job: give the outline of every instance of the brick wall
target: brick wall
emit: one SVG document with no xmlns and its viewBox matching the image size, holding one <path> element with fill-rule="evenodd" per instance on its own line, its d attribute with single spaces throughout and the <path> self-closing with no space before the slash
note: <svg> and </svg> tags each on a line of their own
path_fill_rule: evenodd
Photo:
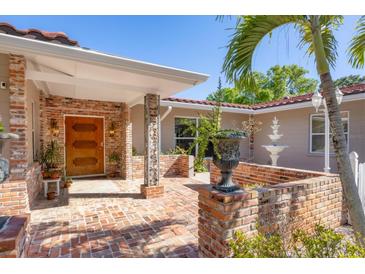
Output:
<svg viewBox="0 0 365 274">
<path fill-rule="evenodd" d="M 42 188 L 41 170 L 39 164 L 35 164 L 30 167 L 26 173 L 26 180 L 7 180 L 0 184 L 0 215 L 8 215 L 10 216 L 17 215 L 29 212 L 29 210 L 33 205 L 34 199 L 35 201 L 37 195 L 41 192 Z"/>
<path fill-rule="evenodd" d="M 160 177 L 173 177 L 177 176 L 186 177 L 192 177 L 194 172 L 193 162 L 194 160 L 193 156 L 183 155 L 160 155 Z M 144 177 L 144 156 L 133 156 L 133 179 L 139 179 Z"/>
<path fill-rule="evenodd" d="M 300 179 L 304 179 L 322 175 L 325 173 L 311 171 L 278 167 L 266 165 L 261 165 L 248 163 L 244 162 L 240 162 L 237 168 L 233 170 L 233 181 L 239 185 L 244 186 L 250 184 L 275 184 L 287 182 Z M 211 162 L 210 167 L 210 180 L 212 184 L 216 184 L 221 179 L 220 170 L 213 164 L 215 163 Z"/>
<path fill-rule="evenodd" d="M 19 135 L 19 139 L 10 141 L 10 177 L 15 180 L 24 179 L 28 165 L 28 141 L 26 137 L 27 127 L 27 112 L 26 101 L 25 74 L 26 62 L 24 56 L 9 54 L 9 99 L 10 97 L 9 119 L 10 131 Z"/>
<path fill-rule="evenodd" d="M 104 117 L 105 125 L 104 124 L 105 134 L 105 138 L 104 142 L 105 148 L 105 168 L 107 174 L 116 172 L 116 165 L 108 162 L 109 155 L 114 151 L 120 154 L 123 158 L 126 152 L 130 150 L 130 155 L 132 150 L 131 146 L 125 145 L 127 137 L 131 144 L 131 133 L 125 132 L 126 127 L 130 129 L 130 125 L 126 126 L 126 125 L 130 117 L 124 117 L 126 112 L 121 103 L 105 102 L 101 101 L 85 100 L 55 96 L 45 97 L 43 93 L 40 99 L 41 111 L 40 109 L 41 117 L 41 144 L 44 144 L 50 140 L 51 136 L 50 137 L 49 127 L 51 119 L 55 119 L 57 121 L 60 131 L 59 135 L 55 138 L 62 148 L 61 153 L 64 160 L 64 149 L 65 132 L 64 119 L 65 115 L 76 115 L 97 116 Z M 116 127 L 115 135 L 111 137 L 108 132 L 109 127 L 113 121 Z M 121 167 L 122 171 L 127 169 Z M 124 175 L 129 175 L 125 171 Z"/>
<path fill-rule="evenodd" d="M 263 187 L 247 188 L 242 191 L 228 194 L 216 191 L 211 186 L 202 186 L 199 190 L 199 249 L 201 257 L 230 257 L 228 242 L 232 239 L 234 232 L 239 230 L 251 236 L 257 233 L 257 227 L 264 232 L 270 232 L 277 231 L 284 236 L 298 228 L 312 232 L 315 224 L 320 223 L 331 228 L 335 228 L 346 222 L 346 211 L 343 198 L 341 182 L 338 176 L 330 174 L 313 176 L 306 179 L 297 179 L 290 182 L 269 184 Z M 293 174 L 293 170 L 287 170 L 287 174 Z M 295 171 L 301 176 L 300 171 Z"/>
</svg>

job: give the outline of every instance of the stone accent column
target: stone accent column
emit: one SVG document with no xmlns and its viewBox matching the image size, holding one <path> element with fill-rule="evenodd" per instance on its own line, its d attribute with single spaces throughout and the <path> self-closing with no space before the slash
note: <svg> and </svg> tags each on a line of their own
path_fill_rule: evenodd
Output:
<svg viewBox="0 0 365 274">
<path fill-rule="evenodd" d="M 159 185 L 159 174 L 160 170 L 159 165 L 159 154 L 160 150 L 159 145 L 160 119 L 160 96 L 153 94 L 146 94 L 144 102 L 144 161 L 144 183 L 141 187 L 141 191 L 142 195 L 146 198 L 150 198 L 157 197 L 163 195 L 164 190 L 163 186 Z"/>
<path fill-rule="evenodd" d="M 25 78 L 26 61 L 24 57 L 25 56 L 9 54 L 9 79 L 10 101 L 10 108 L 9 112 L 10 116 L 10 132 L 20 135 L 18 140 L 12 140 L 10 144 L 10 179 L 12 180 L 25 179 L 27 167 L 28 167 L 28 141 L 26 137 L 27 127 L 26 89 Z"/>
<path fill-rule="evenodd" d="M 249 157 L 248 162 L 253 162 L 254 160 L 254 134 L 256 133 L 252 132 L 249 137 Z M 249 116 L 250 121 L 251 120 L 253 120 L 253 116 L 251 113 Z"/>
<path fill-rule="evenodd" d="M 133 162 L 132 155 L 132 125 L 130 117 L 131 113 L 130 107 L 126 104 L 122 102 L 121 114 L 122 118 L 121 116 L 122 124 L 121 122 L 122 139 L 122 143 L 121 166 L 121 177 L 126 180 L 132 180 L 132 160 Z"/>
<path fill-rule="evenodd" d="M 256 232 L 256 222 L 258 218 L 258 195 L 257 191 L 253 191 L 247 192 L 242 190 L 230 193 L 223 193 L 213 189 L 209 184 L 208 186 L 203 186 L 198 189 L 199 193 L 199 216 L 198 220 L 199 252 L 199 257 L 218 258 L 230 257 L 231 254 L 229 246 L 229 241 L 233 238 L 235 231 L 239 230 L 243 232 L 248 236 L 252 235 Z"/>
</svg>

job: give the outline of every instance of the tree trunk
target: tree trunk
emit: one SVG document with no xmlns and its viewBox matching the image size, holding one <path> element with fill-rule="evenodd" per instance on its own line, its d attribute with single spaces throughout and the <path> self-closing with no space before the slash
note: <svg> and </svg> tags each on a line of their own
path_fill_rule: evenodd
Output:
<svg viewBox="0 0 365 274">
<path fill-rule="evenodd" d="M 349 158 L 340 112 L 335 93 L 335 87 L 329 72 L 320 75 L 323 93 L 327 106 L 333 143 L 334 148 L 336 155 L 337 164 L 346 203 L 355 232 L 360 234 L 358 238 L 363 245 L 365 245 L 365 216 L 363 211 L 361 202 L 356 185 Z"/>
</svg>

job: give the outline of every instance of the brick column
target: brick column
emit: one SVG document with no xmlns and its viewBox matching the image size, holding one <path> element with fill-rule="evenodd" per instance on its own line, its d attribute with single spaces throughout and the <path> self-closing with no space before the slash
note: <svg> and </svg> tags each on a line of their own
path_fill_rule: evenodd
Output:
<svg viewBox="0 0 365 274">
<path fill-rule="evenodd" d="M 159 154 L 160 150 L 159 145 L 160 119 L 160 99 L 159 95 L 147 94 L 144 101 L 144 155 L 145 153 L 144 162 L 144 183 L 141 187 L 141 192 L 144 197 L 147 198 L 157 197 L 163 195 L 164 190 L 163 186 L 159 185 Z"/>
<path fill-rule="evenodd" d="M 122 138 L 122 143 L 121 166 L 121 177 L 126 180 L 132 180 L 132 160 L 133 162 L 132 155 L 132 125 L 130 117 L 131 113 L 130 107 L 126 104 L 122 103 L 121 113 L 122 117 L 121 116 L 122 124 L 121 122 Z"/>
<path fill-rule="evenodd" d="M 10 132 L 20 135 L 18 140 L 12 140 L 10 144 L 10 176 L 11 180 L 24 179 L 26 175 L 26 170 L 28 166 L 28 151 L 27 149 L 28 141 L 26 137 L 27 125 L 26 93 L 25 78 L 26 61 L 24 57 L 25 56 L 9 54 L 9 79 L 10 101 Z"/>
<path fill-rule="evenodd" d="M 256 233 L 256 222 L 258 218 L 258 196 L 257 191 L 253 191 L 247 192 L 242 190 L 231 193 L 223 193 L 213 189 L 211 185 L 199 187 L 199 216 L 198 220 L 199 252 L 199 257 L 219 258 L 230 257 L 229 241 L 233 238 L 234 232 L 240 230 L 249 236 Z"/>
</svg>

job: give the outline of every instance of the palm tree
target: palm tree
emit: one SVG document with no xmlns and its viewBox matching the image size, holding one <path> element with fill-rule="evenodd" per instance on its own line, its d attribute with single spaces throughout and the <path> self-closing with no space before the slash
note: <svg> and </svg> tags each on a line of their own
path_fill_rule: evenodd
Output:
<svg viewBox="0 0 365 274">
<path fill-rule="evenodd" d="M 365 16 L 362 16 L 358 21 L 356 29 L 357 33 L 353 38 L 349 49 L 349 62 L 356 68 L 363 68 L 365 63 Z"/>
<path fill-rule="evenodd" d="M 354 229 L 359 235 L 359 239 L 364 245 L 365 233 L 365 218 L 352 171 L 347 150 L 346 142 L 338 104 L 336 98 L 335 87 L 331 77 L 330 66 L 334 67 L 337 55 L 336 49 L 337 43 L 333 33 L 343 22 L 343 16 L 333 16 L 304 15 L 300 16 L 239 16 L 235 31 L 228 45 L 228 51 L 223 65 L 223 69 L 226 74 L 228 80 L 237 84 L 247 87 L 255 87 L 255 83 L 253 75 L 252 64 L 253 57 L 255 50 L 262 39 L 266 36 L 271 36 L 273 30 L 287 26 L 292 25 L 300 34 L 299 48 L 306 48 L 307 55 L 314 55 L 317 71 L 320 77 L 322 92 L 325 99 L 328 111 L 331 129 L 333 134 L 333 143 L 336 155 L 338 168 L 343 187 L 343 191 Z M 358 66 L 364 63 L 364 55 L 358 47 L 358 42 L 353 42 L 354 49 L 351 53 L 352 63 Z M 364 33 L 364 26 L 362 30 Z"/>
</svg>

